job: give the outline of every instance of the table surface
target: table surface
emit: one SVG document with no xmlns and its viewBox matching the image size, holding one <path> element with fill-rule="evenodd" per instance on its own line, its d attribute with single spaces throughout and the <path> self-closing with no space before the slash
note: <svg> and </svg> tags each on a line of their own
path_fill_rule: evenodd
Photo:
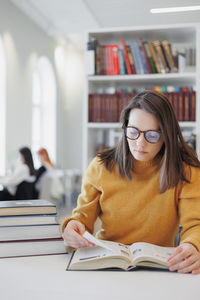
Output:
<svg viewBox="0 0 200 300">
<path fill-rule="evenodd" d="M 1 288 L 0 297 L 3 300 L 11 299 L 30 300 L 34 299 L 39 300 L 79 299 L 83 300 L 90 299 L 100 300 L 110 299 L 121 300 L 125 299 L 148 300 L 165 300 L 169 299 L 173 300 L 178 299 L 184 300 L 188 299 L 195 300 L 200 300 L 200 275 L 180 274 L 173 272 L 153 270 L 137 270 L 129 272 L 117 271 L 66 271 L 66 267 L 70 258 L 69 254 L 57 255 L 30 257 L 0 259 L 0 284 Z"/>
</svg>

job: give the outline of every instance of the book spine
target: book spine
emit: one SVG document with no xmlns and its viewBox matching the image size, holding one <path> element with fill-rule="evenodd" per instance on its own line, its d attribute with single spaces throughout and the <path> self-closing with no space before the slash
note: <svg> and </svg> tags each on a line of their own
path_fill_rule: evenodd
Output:
<svg viewBox="0 0 200 300">
<path fill-rule="evenodd" d="M 184 112 L 183 101 L 183 92 L 177 92 L 176 95 L 177 93 L 178 107 L 178 120 L 181 121 L 179 122 L 184 121 L 184 115 L 183 117 Z"/>
<path fill-rule="evenodd" d="M 130 47 L 128 44 L 126 47 L 129 61 L 131 68 L 132 74 L 136 74 L 135 66 L 133 58 L 131 52 Z"/>
<path fill-rule="evenodd" d="M 88 122 L 93 122 L 94 121 L 93 118 L 93 114 L 94 106 L 93 108 L 94 104 L 94 96 L 95 95 L 91 94 L 89 96 L 89 111 L 88 118 Z"/>
<path fill-rule="evenodd" d="M 138 50 L 137 52 L 137 48 L 135 42 L 135 41 L 134 41 L 130 43 L 130 47 L 133 59 L 135 63 L 135 67 L 137 75 L 138 74 L 144 74 L 144 73 L 141 61 L 139 55 Z"/>
<path fill-rule="evenodd" d="M 113 67 L 113 75 L 118 75 L 120 74 L 119 65 L 118 49 L 118 45 L 113 45 L 115 44 L 111 45 L 112 49 L 112 53 Z"/>
<path fill-rule="evenodd" d="M 153 63 L 151 63 L 155 66 L 152 68 L 155 68 L 155 73 L 162 73 L 161 67 L 160 66 L 159 61 L 156 54 L 153 43 L 151 42 L 147 42 L 147 47 L 149 48 L 150 54 L 152 58 Z"/>
<path fill-rule="evenodd" d="M 145 73 L 142 60 L 139 48 L 139 45 L 136 40 L 135 42 L 134 40 L 133 45 L 134 43 L 134 48 L 137 58 L 139 65 L 140 70 L 140 74 L 144 74 Z"/>
<path fill-rule="evenodd" d="M 157 40 L 153 42 L 154 45 L 157 52 L 159 56 L 161 61 L 166 73 L 169 73 L 170 71 L 170 70 L 165 59 L 165 57 L 163 51 L 161 47 L 161 44 L 159 40 Z"/>
<path fill-rule="evenodd" d="M 128 74 L 132 74 L 131 67 L 129 61 L 127 52 L 126 48 L 126 44 L 125 43 L 124 38 L 120 38 L 120 41 L 122 45 L 124 56 L 125 61 L 126 65 L 127 72 Z"/>
<path fill-rule="evenodd" d="M 190 114 L 191 117 L 190 118 L 191 121 L 195 121 L 196 119 L 196 92 L 194 91 L 192 91 L 190 95 L 190 105 L 191 109 Z"/>
<path fill-rule="evenodd" d="M 157 73 L 157 71 L 154 60 L 153 59 L 149 46 L 148 42 L 146 40 L 144 43 L 145 50 L 146 49 L 147 56 L 149 60 L 150 65 L 152 73 Z"/>
<path fill-rule="evenodd" d="M 107 46 L 103 45 L 103 75 L 107 75 L 107 60 L 106 51 L 106 47 Z"/>
<path fill-rule="evenodd" d="M 190 117 L 189 112 L 190 108 L 189 107 L 189 96 L 190 92 L 183 92 L 183 96 L 184 108 L 184 121 L 190 121 Z"/>
<path fill-rule="evenodd" d="M 95 58 L 95 74 L 97 75 L 101 75 L 101 48 L 99 44 L 97 43 L 96 47 Z"/>
<path fill-rule="evenodd" d="M 95 56 L 94 41 L 89 41 L 87 44 L 86 61 L 86 71 L 87 75 L 94 75 L 95 73 Z"/>
<path fill-rule="evenodd" d="M 175 65 L 174 59 L 171 51 L 171 47 L 168 40 L 163 40 L 161 43 L 165 52 L 165 55 L 168 62 L 168 66 L 169 65 L 172 72 L 178 72 L 178 70 L 176 66 Z"/>
<path fill-rule="evenodd" d="M 140 37 L 140 41 L 142 48 L 145 58 L 145 61 L 148 69 L 148 73 L 152 73 L 152 71 L 148 57 L 147 52 L 145 48 L 144 42 L 142 38 L 143 37 Z"/>
<path fill-rule="evenodd" d="M 143 48 L 142 41 L 137 41 L 137 45 L 139 50 L 139 53 L 141 58 L 143 69 L 145 74 L 147 74 L 151 73 L 151 70 L 148 64 L 147 63 L 145 55 L 146 54 Z"/>
<path fill-rule="evenodd" d="M 126 69 L 125 62 L 123 54 L 123 50 L 119 48 L 118 51 L 119 63 L 120 75 L 125 75 L 126 73 Z"/>
<path fill-rule="evenodd" d="M 105 47 L 106 51 L 106 74 L 108 75 L 112 75 L 112 58 L 109 56 L 111 56 L 110 45 L 106 45 Z"/>
</svg>

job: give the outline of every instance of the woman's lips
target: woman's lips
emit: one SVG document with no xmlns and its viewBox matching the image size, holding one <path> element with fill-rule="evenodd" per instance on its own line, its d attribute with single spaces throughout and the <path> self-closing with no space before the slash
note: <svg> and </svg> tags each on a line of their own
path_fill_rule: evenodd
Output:
<svg viewBox="0 0 200 300">
<path fill-rule="evenodd" d="M 147 152 L 140 150 L 135 150 L 137 153 L 142 154 L 146 154 Z"/>
</svg>

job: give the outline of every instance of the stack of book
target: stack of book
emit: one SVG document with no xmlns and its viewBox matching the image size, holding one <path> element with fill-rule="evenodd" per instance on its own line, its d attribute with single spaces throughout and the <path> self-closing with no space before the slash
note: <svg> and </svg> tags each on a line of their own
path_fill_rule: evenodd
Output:
<svg viewBox="0 0 200 300">
<path fill-rule="evenodd" d="M 66 248 L 64 245 L 56 215 L 56 205 L 46 200 L 29 200 L 23 201 L 17 200 L 19 201 L 0 201 L 0 258 L 24 256 L 46 255 L 55 254 L 61 254 L 66 253 Z"/>
</svg>

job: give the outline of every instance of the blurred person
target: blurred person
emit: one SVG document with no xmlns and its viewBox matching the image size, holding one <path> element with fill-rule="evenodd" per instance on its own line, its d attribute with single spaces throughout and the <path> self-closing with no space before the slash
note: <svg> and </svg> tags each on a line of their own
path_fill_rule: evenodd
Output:
<svg viewBox="0 0 200 300">
<path fill-rule="evenodd" d="M 35 179 L 35 172 L 32 155 L 31 150 L 27 147 L 23 147 L 19 149 L 19 153 L 20 163 L 15 169 L 13 173 L 9 175 L 5 176 L 0 176 L 0 182 L 3 186 L 4 187 L 2 191 L 0 191 L 0 200 L 14 200 L 18 199 L 19 195 L 18 191 L 19 185 L 20 187 L 23 182 L 30 183 L 34 183 Z M 23 191 L 21 188 L 21 198 L 24 199 Z"/>
<path fill-rule="evenodd" d="M 36 171 L 35 189 L 35 197 L 38 198 L 41 188 L 42 179 L 45 173 L 48 171 L 54 170 L 55 168 L 53 164 L 50 159 L 48 152 L 45 148 L 40 148 L 37 152 L 38 158 L 41 164 L 41 165 Z"/>
</svg>

